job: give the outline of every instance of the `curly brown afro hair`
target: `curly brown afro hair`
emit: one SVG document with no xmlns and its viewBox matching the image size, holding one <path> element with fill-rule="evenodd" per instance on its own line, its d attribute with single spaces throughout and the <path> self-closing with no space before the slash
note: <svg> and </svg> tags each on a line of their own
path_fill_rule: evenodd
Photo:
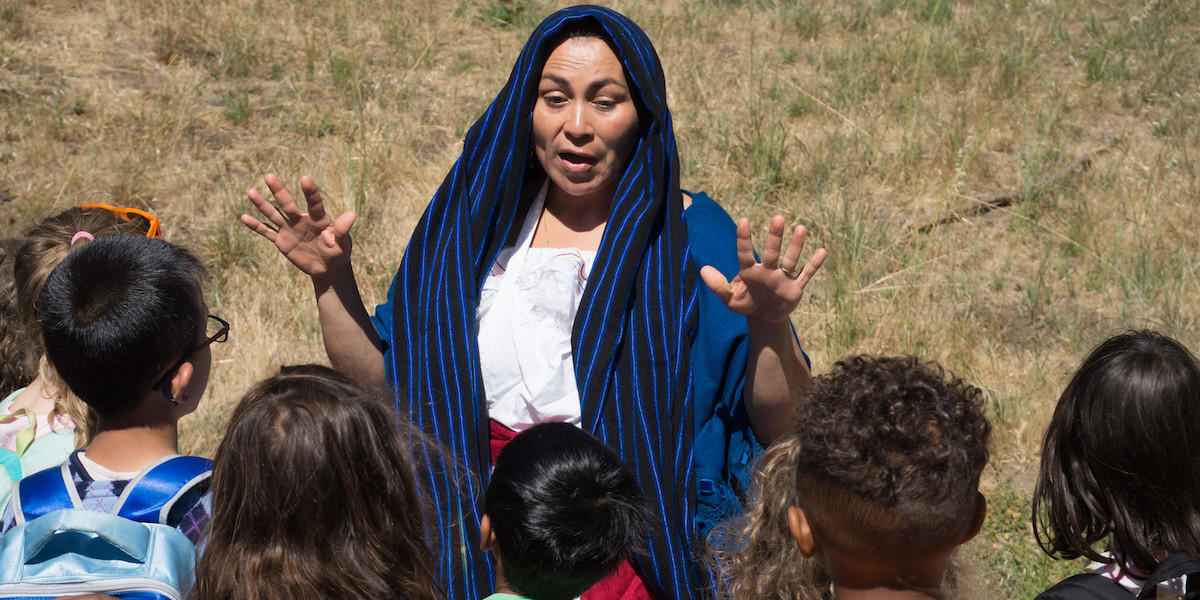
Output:
<svg viewBox="0 0 1200 600">
<path fill-rule="evenodd" d="M 837 362 L 829 373 L 816 378 L 807 400 L 797 408 L 798 442 L 797 484 L 802 507 L 818 522 L 838 524 L 824 534 L 838 538 L 841 545 L 868 553 L 902 547 L 914 549 L 943 547 L 959 543 L 974 520 L 980 474 L 987 461 L 991 426 L 984 414 L 982 392 L 952 375 L 935 363 L 924 363 L 912 357 L 883 357 L 858 356 Z"/>
</svg>

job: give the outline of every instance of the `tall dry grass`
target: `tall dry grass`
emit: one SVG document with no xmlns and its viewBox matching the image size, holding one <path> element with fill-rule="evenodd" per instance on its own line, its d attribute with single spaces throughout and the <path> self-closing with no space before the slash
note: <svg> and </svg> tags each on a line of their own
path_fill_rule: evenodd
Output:
<svg viewBox="0 0 1200 600">
<path fill-rule="evenodd" d="M 939 361 L 987 390 L 999 436 L 985 485 L 994 510 L 984 535 L 969 548 L 984 589 L 1001 597 L 1030 595 L 1072 568 L 1040 558 L 1028 535 L 1028 498 L 1042 430 L 1057 394 L 1082 354 L 1104 337 L 1130 327 L 1153 327 L 1200 349 L 1200 239 L 1197 173 L 1200 61 L 1195 3 L 1180 1 L 989 0 L 715 1 L 611 4 L 639 21 L 656 44 L 666 68 L 686 188 L 707 191 L 731 212 L 761 221 L 776 210 L 810 226 L 832 255 L 793 318 L 819 372 L 839 357 L 857 352 L 911 353 Z M 557 3 L 535 0 L 462 0 L 449 6 L 432 1 L 108 0 L 98 2 L 0 0 L 0 216 L 12 236 L 45 215 L 79 202 L 98 199 L 150 209 L 162 217 L 169 239 L 198 251 L 212 270 L 209 305 L 234 324 L 229 343 L 219 347 L 206 403 L 184 423 L 183 450 L 207 454 L 216 446 L 231 406 L 250 383 L 286 363 L 324 360 L 309 286 L 274 251 L 237 223 L 246 190 L 270 170 L 290 181 L 311 173 L 337 210 L 356 209 L 355 266 L 368 305 L 381 301 L 420 211 L 457 155 L 464 132 L 505 80 L 526 35 Z M 911 226 L 999 189 L 1017 193 L 1015 204 L 919 232 Z M 1087 170 L 1045 185 L 1060 167 L 1104 141 L 1110 149 Z"/>
</svg>

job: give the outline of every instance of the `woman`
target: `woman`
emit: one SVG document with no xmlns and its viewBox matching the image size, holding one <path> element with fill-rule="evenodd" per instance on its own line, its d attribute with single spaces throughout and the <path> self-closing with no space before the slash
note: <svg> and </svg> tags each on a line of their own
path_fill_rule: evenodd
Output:
<svg viewBox="0 0 1200 600">
<path fill-rule="evenodd" d="M 439 188 L 413 234 L 385 304 L 371 318 L 363 307 L 350 266 L 352 212 L 330 219 L 311 178 L 300 179 L 309 210 L 303 213 L 274 174 L 265 178 L 278 207 L 252 189 L 247 195 L 270 225 L 244 214 L 242 222 L 274 243 L 284 255 L 313 279 L 326 349 L 334 366 L 375 385 L 390 384 L 411 421 L 437 438 L 475 477 L 456 478 L 453 467 L 440 462 L 423 478 L 427 496 L 439 503 L 439 577 L 453 599 L 487 595 L 491 566 L 470 542 L 478 539 L 479 495 L 488 473 L 490 447 L 533 421 L 573 421 L 614 448 L 637 470 L 653 516 L 647 551 L 634 568 L 654 597 L 685 599 L 707 594 L 713 582 L 693 558 L 702 550 L 702 534 L 717 520 L 742 510 L 736 494 L 745 487 L 749 465 L 763 444 L 791 428 L 792 404 L 807 388 L 808 370 L 787 319 L 826 254 L 820 249 L 799 269 L 805 229 L 797 226 L 781 258 L 784 218 L 773 218 L 761 263 L 755 261 L 746 219 L 736 225 L 708 196 L 680 192 L 678 160 L 660 63 L 647 37 L 633 22 L 609 9 L 581 5 L 552 14 L 533 32 L 502 92 L 467 134 L 462 155 Z"/>
</svg>

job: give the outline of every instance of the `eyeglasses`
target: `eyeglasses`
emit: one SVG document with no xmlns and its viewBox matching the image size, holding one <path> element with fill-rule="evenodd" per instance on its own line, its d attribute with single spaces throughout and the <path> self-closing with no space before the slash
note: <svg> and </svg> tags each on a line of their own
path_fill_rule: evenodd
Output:
<svg viewBox="0 0 1200 600">
<path fill-rule="evenodd" d="M 128 221 L 131 220 L 131 215 L 136 215 L 148 221 L 149 226 L 145 236 L 153 238 L 160 238 L 162 235 L 159 219 L 155 216 L 139 209 L 131 208 L 121 208 L 102 203 L 87 203 L 78 205 L 77 208 L 84 209 L 101 209 L 106 210 Z"/>
<path fill-rule="evenodd" d="M 211 314 L 207 316 L 206 329 L 206 339 L 189 353 L 185 355 L 172 365 L 156 383 L 150 389 L 156 390 L 163 386 L 170 375 L 192 356 L 197 352 L 213 343 L 223 343 L 227 341 L 230 325 L 227 321 L 217 316 Z"/>
</svg>

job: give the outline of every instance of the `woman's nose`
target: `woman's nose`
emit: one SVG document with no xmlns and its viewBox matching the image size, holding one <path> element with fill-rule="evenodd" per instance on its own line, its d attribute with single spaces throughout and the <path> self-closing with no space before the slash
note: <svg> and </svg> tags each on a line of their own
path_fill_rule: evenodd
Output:
<svg viewBox="0 0 1200 600">
<path fill-rule="evenodd" d="M 588 137 L 593 134 L 593 129 L 590 115 L 587 109 L 587 104 L 583 102 L 577 102 L 572 109 L 567 117 L 567 121 L 564 125 L 564 132 L 569 138 L 576 139 Z"/>
</svg>

